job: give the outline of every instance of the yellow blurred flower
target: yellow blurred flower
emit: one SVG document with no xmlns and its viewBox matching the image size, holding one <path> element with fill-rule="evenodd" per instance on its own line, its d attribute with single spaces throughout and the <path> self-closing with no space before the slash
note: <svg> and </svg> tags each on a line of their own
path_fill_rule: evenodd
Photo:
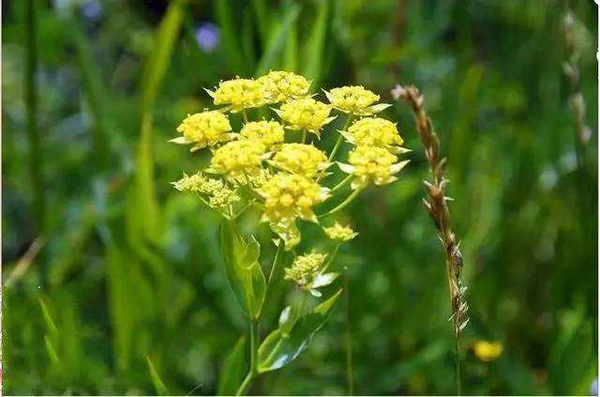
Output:
<svg viewBox="0 0 600 397">
<path fill-rule="evenodd" d="M 262 85 L 255 80 L 249 79 L 236 78 L 236 79 L 221 82 L 215 91 L 206 90 L 213 99 L 215 105 L 227 105 L 231 106 L 231 111 L 235 113 L 248 108 L 252 108 L 261 106 L 265 104 L 264 90 Z"/>
<path fill-rule="evenodd" d="M 499 342 L 489 342 L 484 340 L 480 340 L 475 342 L 473 346 L 474 354 L 481 360 L 487 362 L 492 361 L 499 357 L 503 350 L 503 345 Z"/>
<path fill-rule="evenodd" d="M 359 146 L 350 152 L 348 158 L 349 164 L 337 163 L 342 171 L 354 175 L 354 179 L 351 185 L 352 189 L 362 189 L 373 183 L 376 185 L 382 185 L 390 183 L 398 179 L 394 175 L 402 169 L 409 161 L 396 162 L 398 158 L 383 148 L 368 146 Z"/>
<path fill-rule="evenodd" d="M 230 142 L 215 151 L 212 158 L 210 170 L 218 173 L 227 175 L 237 181 L 246 180 L 246 176 L 251 175 L 255 175 L 259 173 L 261 169 L 261 164 L 265 157 L 265 147 L 261 142 L 246 140 L 239 140 Z"/>
<path fill-rule="evenodd" d="M 387 104 L 372 105 L 380 99 L 380 96 L 375 94 L 361 86 L 345 86 L 338 88 L 333 88 L 330 92 L 324 91 L 328 99 L 334 108 L 345 113 L 351 113 L 360 116 L 370 115 L 378 112 L 390 106 Z"/>
<path fill-rule="evenodd" d="M 288 123 L 287 128 L 294 130 L 305 130 L 314 134 L 320 137 L 320 130 L 327 124 L 332 121 L 335 117 L 329 117 L 331 106 L 315 100 L 311 98 L 305 98 L 301 99 L 293 100 L 282 105 L 280 109 L 274 109 L 281 118 Z"/>
<path fill-rule="evenodd" d="M 224 183 L 219 179 L 210 178 L 206 176 L 201 172 L 196 172 L 198 173 L 188 176 L 186 173 L 180 180 L 171 183 L 178 191 L 187 192 L 193 192 L 207 194 L 212 194 L 215 190 L 219 190 L 224 187 Z"/>
<path fill-rule="evenodd" d="M 276 154 L 271 162 L 276 167 L 288 172 L 302 175 L 308 177 L 313 177 L 319 172 L 325 169 L 329 166 L 326 154 L 312 145 L 295 143 L 284 144 Z"/>
<path fill-rule="evenodd" d="M 205 111 L 205 112 L 193 114 L 184 119 L 182 123 L 178 126 L 177 131 L 183 134 L 184 136 L 170 140 L 170 142 L 181 144 L 194 144 L 191 151 L 198 150 L 207 146 L 214 147 L 220 143 L 228 141 L 232 139 L 231 129 L 232 129 L 227 116 L 217 111 Z"/>
<path fill-rule="evenodd" d="M 404 143 L 394 123 L 388 120 L 376 117 L 367 117 L 356 121 L 349 127 L 347 132 L 342 132 L 347 141 L 357 146 L 374 146 L 386 148 L 393 153 L 401 153 L 408 150 L 399 147 Z"/>
<path fill-rule="evenodd" d="M 258 191 L 265 201 L 265 211 L 261 221 L 281 225 L 288 225 L 292 223 L 298 218 L 317 223 L 317 218 L 312 209 L 312 207 L 326 200 L 329 196 L 329 189 L 322 187 L 313 180 L 297 174 L 278 173 L 265 183 Z"/>
<path fill-rule="evenodd" d="M 354 231 L 351 227 L 347 226 L 343 226 L 336 222 L 333 226 L 329 227 L 324 227 L 323 229 L 325 233 L 330 239 L 334 240 L 347 241 L 352 239 L 358 235 L 358 233 Z"/>
<path fill-rule="evenodd" d="M 272 103 L 283 102 L 292 99 L 298 99 L 307 95 L 310 83 L 305 77 L 290 72 L 280 71 L 271 71 L 270 73 L 257 79 L 258 83 L 262 84 L 265 92 L 266 103 Z"/>
<path fill-rule="evenodd" d="M 249 122 L 244 125 L 240 133 L 241 136 L 247 139 L 261 142 L 268 148 L 283 143 L 284 139 L 284 130 L 282 125 L 275 121 L 259 121 L 257 122 Z"/>
</svg>

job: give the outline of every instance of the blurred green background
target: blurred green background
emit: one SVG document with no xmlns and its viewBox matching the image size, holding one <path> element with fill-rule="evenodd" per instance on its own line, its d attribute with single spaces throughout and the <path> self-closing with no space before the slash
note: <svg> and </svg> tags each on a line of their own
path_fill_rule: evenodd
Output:
<svg viewBox="0 0 600 397">
<path fill-rule="evenodd" d="M 564 29 L 565 3 L 551 0 L 377 0 L 268 1 L 264 0 L 144 0 L 23 0 L 3 2 L 2 51 L 2 156 L 3 392 L 10 394 L 155 394 L 146 358 L 150 359 L 171 394 L 215 394 L 225 357 L 246 327 L 223 277 L 217 234 L 219 219 L 193 197 L 177 193 L 168 183 L 198 168 L 203 160 L 167 142 L 184 116 L 212 105 L 203 87 L 213 88 L 219 80 L 280 69 L 302 73 L 323 88 L 360 83 L 393 103 L 389 91 L 397 83 L 419 86 L 447 156 L 452 219 L 463 251 L 471 321 L 464 334 L 463 391 L 467 394 L 588 394 L 597 373 L 597 114 L 596 63 L 597 11 L 592 1 L 570 1 L 575 16 L 574 39 L 591 140 L 580 151 L 569 101 L 572 88 L 562 69 L 568 55 Z M 337 258 L 349 269 L 357 392 L 361 394 L 454 394 L 453 339 L 443 252 L 432 224 L 420 202 L 428 169 L 411 114 L 406 105 L 396 102 L 384 115 L 398 122 L 412 161 L 395 184 L 370 191 L 345 213 L 361 233 Z M 287 368 L 261 378 L 252 391 L 263 394 L 341 394 L 345 393 L 344 326 L 341 305 L 302 356 Z M 501 342 L 504 352 L 493 361 L 484 362 L 473 353 L 472 345 L 481 340 Z"/>
</svg>

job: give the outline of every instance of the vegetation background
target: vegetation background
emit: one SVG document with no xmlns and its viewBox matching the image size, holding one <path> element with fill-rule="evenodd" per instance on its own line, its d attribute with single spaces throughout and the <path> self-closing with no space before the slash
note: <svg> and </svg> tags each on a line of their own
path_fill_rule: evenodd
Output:
<svg viewBox="0 0 600 397">
<path fill-rule="evenodd" d="M 246 328 L 223 277 L 217 237 L 218 218 L 204 210 L 194 197 L 177 193 L 168 183 L 198 168 L 201 160 L 166 142 L 185 115 L 212 105 L 202 87 L 213 87 L 222 79 L 280 69 L 302 73 L 324 88 L 360 83 L 392 102 L 389 91 L 396 83 L 417 85 L 422 91 L 449 162 L 451 213 L 464 255 L 471 320 L 464 335 L 463 389 L 466 394 L 588 394 L 597 373 L 598 252 L 597 175 L 597 11 L 592 0 L 570 1 L 575 16 L 574 35 L 591 140 L 579 151 L 569 99 L 572 89 L 562 67 L 568 55 L 564 29 L 565 2 L 550 0 L 377 0 L 247 0 L 104 0 L 22 0 L 2 2 L 2 169 L 3 376 L 5 394 L 156 394 L 150 367 L 171 394 L 216 394 L 225 358 Z M 395 102 L 385 115 L 398 122 L 412 160 L 397 183 L 368 193 L 347 212 L 361 234 L 337 257 L 349 268 L 357 392 L 364 394 L 450 394 L 454 392 L 453 339 L 443 253 L 433 225 L 420 203 L 428 170 L 409 107 Z M 264 377 L 252 391 L 263 394 L 344 394 L 343 310 L 339 307 L 305 353 L 289 367 Z M 481 340 L 500 341 L 504 352 L 493 361 L 483 361 L 473 353 L 472 345 Z"/>
</svg>

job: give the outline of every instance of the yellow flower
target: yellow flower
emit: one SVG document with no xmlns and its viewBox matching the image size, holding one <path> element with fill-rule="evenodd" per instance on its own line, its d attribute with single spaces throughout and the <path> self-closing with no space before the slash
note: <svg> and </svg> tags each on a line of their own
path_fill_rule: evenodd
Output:
<svg viewBox="0 0 600 397">
<path fill-rule="evenodd" d="M 275 121 L 260 121 L 256 122 L 250 122 L 245 124 L 239 134 L 246 139 L 260 141 L 268 148 L 283 143 L 284 139 L 284 130 L 282 125 Z"/>
<path fill-rule="evenodd" d="M 275 109 L 276 113 L 285 121 L 288 123 L 288 128 L 294 130 L 305 130 L 319 136 L 321 128 L 336 117 L 329 117 L 331 106 L 315 100 L 311 98 L 305 98 L 290 101 L 281 106 L 281 109 Z"/>
<path fill-rule="evenodd" d="M 265 157 L 265 146 L 259 142 L 247 140 L 239 140 L 228 143 L 215 151 L 211 163 L 211 171 L 226 175 L 238 181 L 245 180 L 245 176 L 258 174 L 261 169 L 261 164 Z"/>
<path fill-rule="evenodd" d="M 205 111 L 205 112 L 193 114 L 184 119 L 177 131 L 183 134 L 183 136 L 172 140 L 170 142 L 181 144 L 195 144 L 190 151 L 195 151 L 208 146 L 213 147 L 223 142 L 231 140 L 232 136 L 231 131 L 232 129 L 227 116 L 217 111 Z"/>
<path fill-rule="evenodd" d="M 263 85 L 265 91 L 266 103 L 272 103 L 283 102 L 292 99 L 297 99 L 307 95 L 310 83 L 305 77 L 293 73 L 282 71 L 271 71 L 270 73 L 257 79 L 257 82 Z"/>
<path fill-rule="evenodd" d="M 317 219 L 312 209 L 312 207 L 326 200 L 329 196 L 329 189 L 322 187 L 314 181 L 301 175 L 294 174 L 278 173 L 265 183 L 258 191 L 265 201 L 265 210 L 262 221 L 280 225 L 290 225 L 297 218 L 317 223 Z"/>
<path fill-rule="evenodd" d="M 176 182 L 172 182 L 173 186 L 179 191 L 186 192 L 193 192 L 207 194 L 211 194 L 215 191 L 222 189 L 224 187 L 224 183 L 219 179 L 209 178 L 205 176 L 202 172 L 198 172 L 190 176 L 184 173 L 184 177 Z"/>
<path fill-rule="evenodd" d="M 235 203 L 241 200 L 239 196 L 236 191 L 228 188 L 224 188 L 217 190 L 213 191 L 209 198 L 209 205 L 214 208 L 221 208 L 226 207 Z"/>
<path fill-rule="evenodd" d="M 206 90 L 213 99 L 215 105 L 230 105 L 233 113 L 241 111 L 248 108 L 252 108 L 261 106 L 265 104 L 264 90 L 262 85 L 255 80 L 249 79 L 236 78 L 236 79 L 221 82 L 215 91 Z"/>
<path fill-rule="evenodd" d="M 330 239 L 334 240 L 347 241 L 352 239 L 358 235 L 358 233 L 353 231 L 349 226 L 343 226 L 336 222 L 333 226 L 329 227 L 324 227 L 323 229 L 325 233 Z"/>
<path fill-rule="evenodd" d="M 344 86 L 346 87 L 334 88 L 330 92 L 324 91 L 328 99 L 334 108 L 345 113 L 351 113 L 360 116 L 370 115 L 381 111 L 390 106 L 389 104 L 382 104 L 371 106 L 381 98 L 379 96 L 361 86 Z"/>
<path fill-rule="evenodd" d="M 348 159 L 350 164 L 337 163 L 341 170 L 349 174 L 353 174 L 355 177 L 352 183 L 352 189 L 362 189 L 373 183 L 376 185 L 382 185 L 390 183 L 398 179 L 394 175 L 402 169 L 409 161 L 405 161 L 396 163 L 397 157 L 385 149 L 376 147 L 366 146 L 359 146 L 349 153 Z"/>
<path fill-rule="evenodd" d="M 345 138 L 351 143 L 357 146 L 374 146 L 386 148 L 393 153 L 400 153 L 408 151 L 399 147 L 404 143 L 394 123 L 388 120 L 376 117 L 366 117 L 355 122 L 349 127 L 347 132 L 342 132 Z"/>
<path fill-rule="evenodd" d="M 302 175 L 308 177 L 314 177 L 319 172 L 325 169 L 330 165 L 327 161 L 327 157 L 324 152 L 318 149 L 312 145 L 295 143 L 283 144 L 281 149 L 275 155 L 271 163 L 277 167 L 288 172 Z"/>
<path fill-rule="evenodd" d="M 323 265 L 327 255 L 314 252 L 296 257 L 291 267 L 284 269 L 285 273 L 284 279 L 293 281 L 300 287 L 307 290 L 313 295 L 318 297 L 322 294 L 315 289 L 326 286 L 332 283 L 338 275 L 338 273 L 324 273 L 325 269 Z"/>
<path fill-rule="evenodd" d="M 481 360 L 487 362 L 492 361 L 499 357 L 503 350 L 503 345 L 499 342 L 490 342 L 483 340 L 475 342 L 473 347 L 475 355 Z"/>
</svg>

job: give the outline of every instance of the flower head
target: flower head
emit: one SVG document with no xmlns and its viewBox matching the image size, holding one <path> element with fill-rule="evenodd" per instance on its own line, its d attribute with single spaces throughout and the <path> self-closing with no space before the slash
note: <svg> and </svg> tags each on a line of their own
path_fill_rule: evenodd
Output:
<svg viewBox="0 0 600 397">
<path fill-rule="evenodd" d="M 343 86 L 345 87 L 335 88 L 329 92 L 325 91 L 326 96 L 334 108 L 345 113 L 350 113 L 361 116 L 370 115 L 378 112 L 388 107 L 390 105 L 383 104 L 371 106 L 381 98 L 379 96 L 361 86 Z"/>
<path fill-rule="evenodd" d="M 239 140 L 230 142 L 215 151 L 211 163 L 211 170 L 221 174 L 224 174 L 238 181 L 245 178 L 248 175 L 255 175 L 260 172 L 262 160 L 265 158 L 265 147 L 261 142 L 246 140 Z"/>
<path fill-rule="evenodd" d="M 184 119 L 182 123 L 178 126 L 177 131 L 183 134 L 181 138 L 176 138 L 170 141 L 179 144 L 194 144 L 191 150 L 194 151 L 203 148 L 207 146 L 214 147 L 220 143 L 231 140 L 232 136 L 231 132 L 232 128 L 226 115 L 217 111 L 207 111 L 190 115 Z"/>
<path fill-rule="evenodd" d="M 353 230 L 348 226 L 343 226 L 336 222 L 333 226 L 329 227 L 324 227 L 323 229 L 328 238 L 334 240 L 347 241 L 352 239 L 359 234 Z"/>
<path fill-rule="evenodd" d="M 246 139 L 258 141 L 262 142 L 267 148 L 283 143 L 284 139 L 284 130 L 282 125 L 275 121 L 260 121 L 256 122 L 250 122 L 245 124 L 239 134 Z"/>
<path fill-rule="evenodd" d="M 257 82 L 263 85 L 265 91 L 266 103 L 272 103 L 283 102 L 292 99 L 298 99 L 307 95 L 310 83 L 305 77 L 290 72 L 280 71 L 271 71 L 270 73 L 257 79 Z"/>
<path fill-rule="evenodd" d="M 312 207 L 326 200 L 329 196 L 329 190 L 321 186 L 313 180 L 297 174 L 278 173 L 265 183 L 258 191 L 265 201 L 265 210 L 262 221 L 282 225 L 288 225 L 294 222 L 296 218 L 299 218 L 316 223 L 317 219 L 312 209 Z"/>
<path fill-rule="evenodd" d="M 394 153 L 399 153 L 403 151 L 400 146 L 404 143 L 394 123 L 388 120 L 376 117 L 366 117 L 355 122 L 349 127 L 347 132 L 342 132 L 345 138 L 351 143 L 357 146 L 373 146 L 382 147 L 387 149 Z"/>
<path fill-rule="evenodd" d="M 208 90 L 206 91 L 213 97 L 215 105 L 230 105 L 233 113 L 241 111 L 248 108 L 252 108 L 262 106 L 265 102 L 263 86 L 256 81 L 251 79 L 236 78 L 236 79 L 221 82 L 215 92 Z"/>
<path fill-rule="evenodd" d="M 393 175 L 399 171 L 409 162 L 407 161 L 396 163 L 397 157 L 384 148 L 368 146 L 359 146 L 349 153 L 348 159 L 350 164 L 338 163 L 341 170 L 355 176 L 352 185 L 352 189 L 362 189 L 373 183 L 377 185 L 382 185 L 390 183 L 398 179 Z"/>
<path fill-rule="evenodd" d="M 300 287 L 307 290 L 316 297 L 321 296 L 320 292 L 315 289 L 323 287 L 332 283 L 338 275 L 337 273 L 324 273 L 325 269 L 323 265 L 328 255 L 314 252 L 296 257 L 291 267 L 284 269 L 285 273 L 285 279 L 294 281 Z"/>
<path fill-rule="evenodd" d="M 175 182 L 172 182 L 173 186 L 178 190 L 184 192 L 193 192 L 205 194 L 211 194 L 215 191 L 222 189 L 224 185 L 223 181 L 219 179 L 209 178 L 201 172 L 196 172 L 198 173 L 188 176 L 185 172 L 183 178 Z"/>
<path fill-rule="evenodd" d="M 288 128 L 294 130 L 306 130 L 320 137 L 320 130 L 336 117 L 329 117 L 331 106 L 315 100 L 311 98 L 303 98 L 301 99 L 293 100 L 282 105 L 280 110 L 275 110 L 281 118 L 288 123 Z"/>
<path fill-rule="evenodd" d="M 295 143 L 283 144 L 281 149 L 276 153 L 273 159 L 272 164 L 281 169 L 288 172 L 302 175 L 308 177 L 313 177 L 319 172 L 327 168 L 329 164 L 327 161 L 327 157 L 324 152 L 311 145 Z"/>
</svg>

